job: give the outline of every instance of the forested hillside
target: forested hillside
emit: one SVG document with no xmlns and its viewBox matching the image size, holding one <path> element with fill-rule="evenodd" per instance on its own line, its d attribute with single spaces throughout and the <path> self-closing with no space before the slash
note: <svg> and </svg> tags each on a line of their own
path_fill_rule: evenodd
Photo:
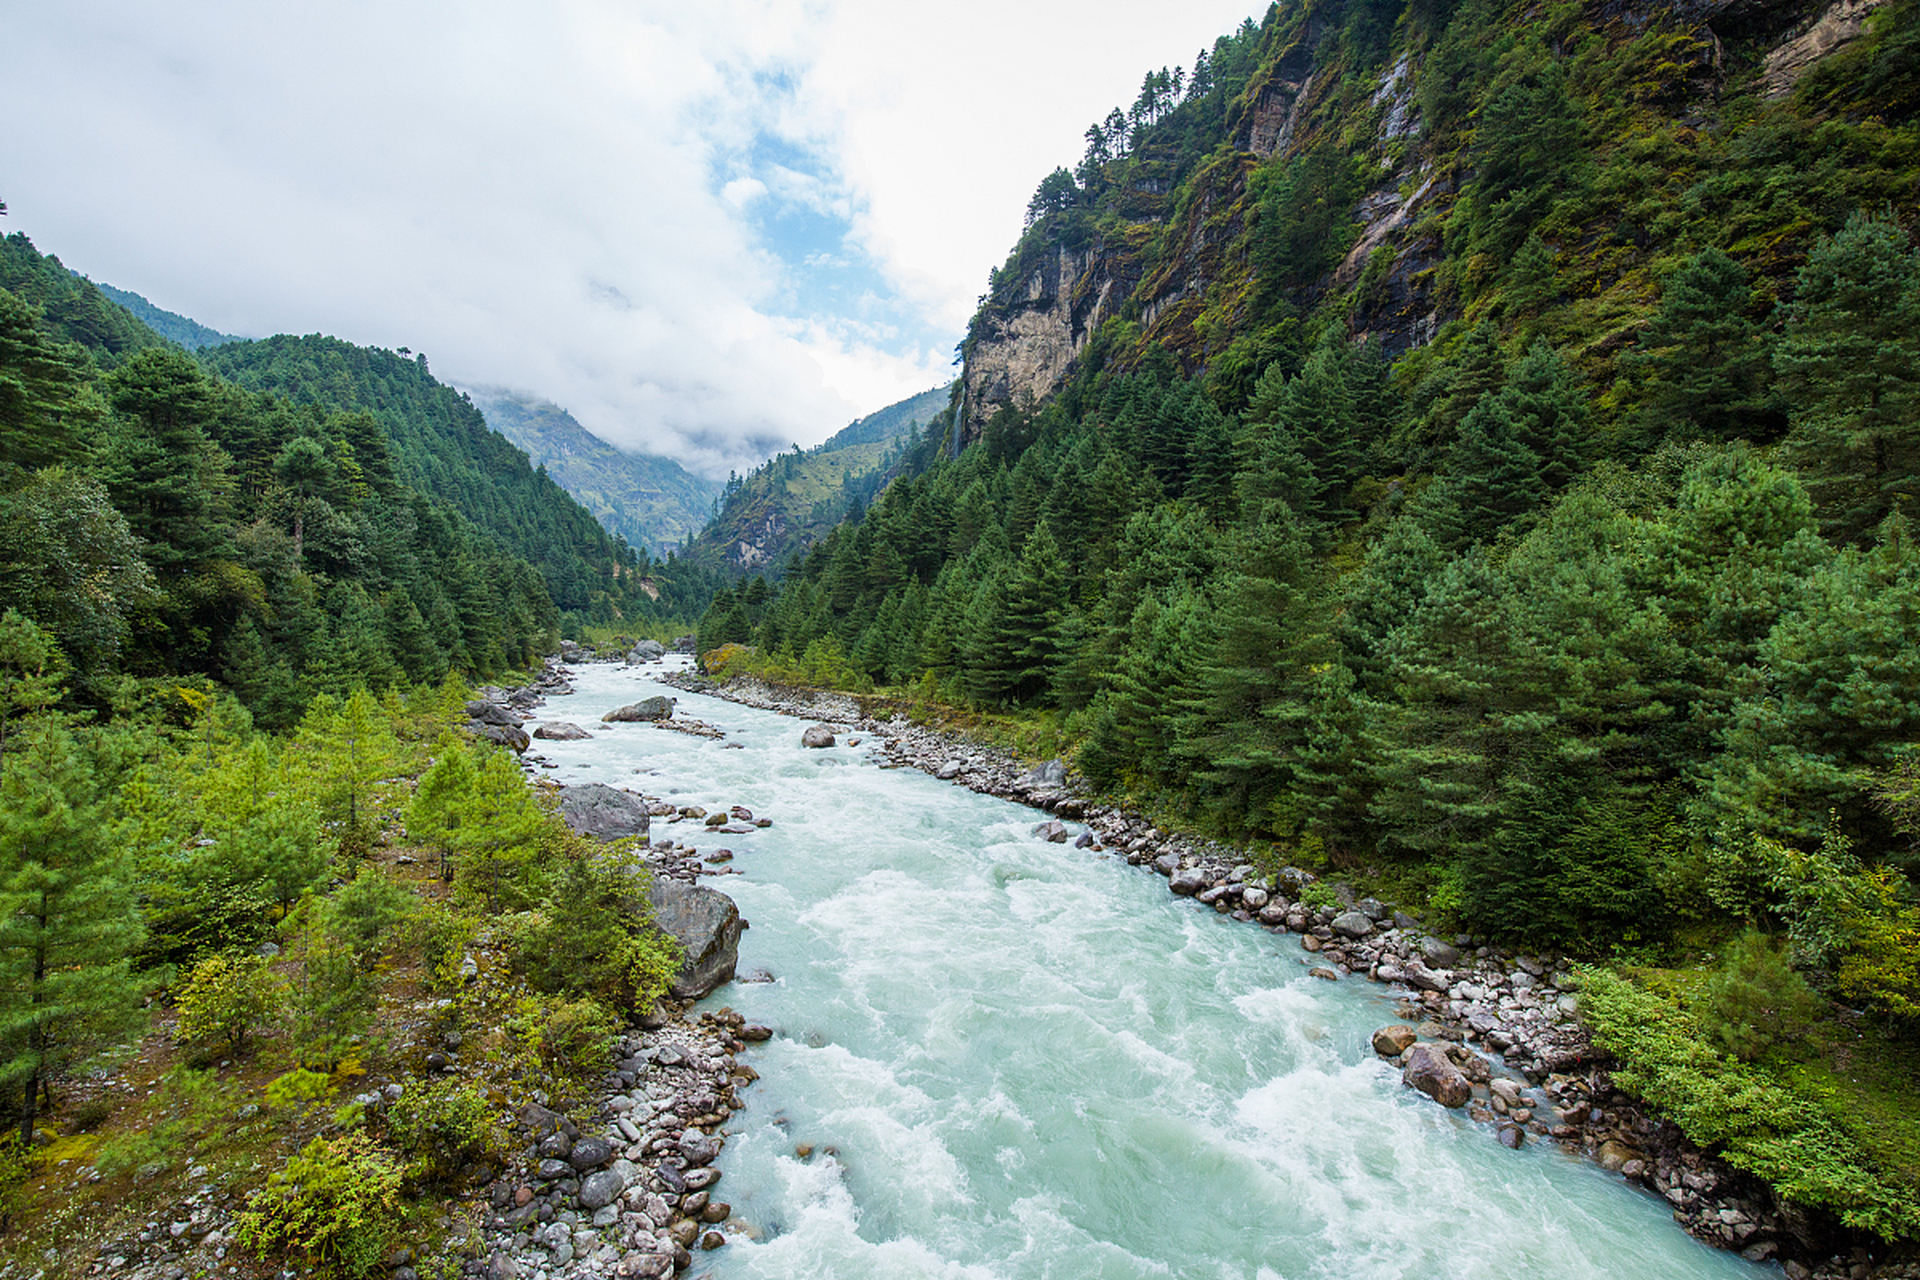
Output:
<svg viewBox="0 0 1920 1280">
<path fill-rule="evenodd" d="M 1920 557 L 1908 517 L 1920 480 L 1920 4 L 1892 0 L 1865 22 L 1812 4 L 1550 6 L 1356 0 L 1274 8 L 1181 68 L 1148 74 L 1137 102 L 1089 128 L 1086 156 L 1047 177 L 966 338 L 962 395 L 943 448 L 925 448 L 862 517 L 835 528 L 781 581 L 721 593 L 700 628 L 708 663 L 1007 713 L 1055 739 L 1089 780 L 1165 818 L 1249 843 L 1265 857 L 1375 884 L 1436 924 L 1519 945 L 1640 963 L 1647 990 L 1592 982 L 1591 1017 L 1641 1087 L 1695 1134 L 1799 1201 L 1893 1238 L 1920 1233 L 1920 1130 L 1910 1125 L 1908 1041 L 1920 1010 L 1920 905 L 1913 888 L 1920 702 Z"/>
<path fill-rule="evenodd" d="M 231 687 L 264 726 L 291 726 L 314 695 L 517 668 L 553 647 L 561 629 L 599 621 L 670 631 L 705 604 L 701 576 L 670 571 L 614 541 L 418 362 L 322 339 L 290 339 L 218 349 L 247 387 L 217 376 L 15 234 L 0 253 L 0 529 L 0 602 L 58 646 L 43 657 L 85 704 L 129 696 L 126 678 L 205 676 Z M 15 654 L 15 678 L 44 662 Z"/>
<path fill-rule="evenodd" d="M 140 294 L 116 288 L 107 284 L 95 282 L 95 287 L 109 300 L 123 307 L 145 326 L 161 337 L 191 351 L 237 340 L 233 335 L 223 334 L 182 315 L 157 306 Z"/>
<path fill-rule="evenodd" d="M 431 377 L 425 356 L 357 346 L 329 336 L 280 337 L 228 344 L 200 353 L 205 364 L 240 387 L 339 413 L 368 415 L 389 439 L 396 475 L 414 487 L 452 502 L 504 549 L 536 566 L 556 606 L 575 626 L 616 621 L 642 626 L 676 626 L 711 597 L 712 579 L 669 557 L 663 563 L 615 538 L 516 446 L 490 427 L 468 396 Z"/>
<path fill-rule="evenodd" d="M 701 530 L 711 517 L 720 485 L 692 474 L 668 458 L 623 452 L 586 431 L 563 407 L 500 388 L 480 388 L 470 394 L 489 425 L 526 452 L 529 458 L 598 519 L 602 526 L 631 545 L 664 557 Z"/>
<path fill-rule="evenodd" d="M 733 572 L 780 571 L 794 554 L 804 550 L 840 521 L 863 508 L 900 467 L 931 423 L 944 423 L 951 388 L 935 388 L 858 419 L 815 448 L 779 454 L 745 477 L 730 475 L 711 521 L 702 529 L 690 552 L 702 562 L 722 564 Z"/>
</svg>

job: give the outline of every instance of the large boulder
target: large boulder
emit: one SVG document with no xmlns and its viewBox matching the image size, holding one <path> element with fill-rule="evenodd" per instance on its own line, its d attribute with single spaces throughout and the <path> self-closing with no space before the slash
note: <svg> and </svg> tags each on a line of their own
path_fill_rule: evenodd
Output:
<svg viewBox="0 0 1920 1280">
<path fill-rule="evenodd" d="M 1403 1083 L 1419 1090 L 1445 1106 L 1453 1108 L 1465 1105 L 1472 1097 L 1472 1086 L 1467 1076 L 1457 1068 L 1440 1045 L 1422 1042 L 1407 1049 L 1403 1070 Z"/>
<path fill-rule="evenodd" d="M 536 739 L 566 741 L 589 739 L 593 736 L 587 731 L 569 722 L 550 722 L 537 727 L 531 736 Z"/>
<path fill-rule="evenodd" d="M 602 723 L 642 722 L 667 720 L 672 717 L 675 700 L 666 696 L 655 696 L 608 712 L 602 718 Z"/>
<path fill-rule="evenodd" d="M 1376 1053 L 1385 1057 L 1397 1057 L 1417 1042 L 1417 1034 L 1414 1028 L 1403 1024 L 1393 1024 L 1376 1030 L 1372 1037 L 1372 1044 Z"/>
<path fill-rule="evenodd" d="M 801 742 L 804 748 L 828 748 L 836 745 L 836 737 L 830 728 L 822 723 L 808 726 L 803 732 Z"/>
<path fill-rule="evenodd" d="M 561 816 L 570 828 L 580 834 L 604 841 L 631 836 L 645 837 L 649 831 L 648 807 L 638 796 L 599 783 L 568 786 L 561 790 L 559 799 Z"/>
<path fill-rule="evenodd" d="M 1170 889 L 1175 895 L 1190 896 L 1196 895 L 1209 886 L 1208 878 L 1205 872 L 1198 868 L 1188 868 L 1173 872 L 1170 878 Z"/>
<path fill-rule="evenodd" d="M 689 1000 L 701 998 L 735 976 L 738 940 L 745 925 L 731 897 L 712 889 L 663 878 L 654 879 L 650 893 L 656 925 L 679 943 L 683 956 L 682 966 L 669 987 L 674 999 Z"/>
<path fill-rule="evenodd" d="M 526 732 L 517 725 L 479 724 L 472 729 L 476 737 L 494 742 L 512 749 L 517 753 L 523 753 L 531 746 L 531 740 Z"/>
<path fill-rule="evenodd" d="M 1360 939 L 1373 931 L 1373 921 L 1363 912 L 1356 909 L 1344 912 L 1334 918 L 1331 923 L 1332 930 L 1350 939 Z"/>
<path fill-rule="evenodd" d="M 506 708 L 491 700 L 478 699 L 467 702 L 465 708 L 470 719 L 479 723 L 502 726 L 518 726 L 521 717 Z"/>
<path fill-rule="evenodd" d="M 643 639 L 636 644 L 628 654 L 628 662 L 633 663 L 656 660 L 664 656 L 667 651 L 664 645 L 652 639 Z"/>
</svg>

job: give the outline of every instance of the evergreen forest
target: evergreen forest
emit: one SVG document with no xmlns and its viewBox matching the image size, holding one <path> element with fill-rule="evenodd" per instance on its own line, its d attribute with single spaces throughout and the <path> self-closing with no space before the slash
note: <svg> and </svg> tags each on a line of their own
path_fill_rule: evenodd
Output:
<svg viewBox="0 0 1920 1280">
<path fill-rule="evenodd" d="M 1023 238 L 987 284 L 946 421 L 908 453 L 886 491 L 771 578 L 722 590 L 700 624 L 708 670 L 871 691 L 1065 758 L 1096 788 L 1162 819 L 1401 902 L 1433 926 L 1595 962 L 1586 1014 L 1633 1084 L 1697 1137 L 1796 1200 L 1891 1239 L 1920 1233 L 1920 1129 L 1911 1123 L 1911 1040 L 1920 994 L 1920 558 L 1913 501 L 1920 488 L 1920 8 L 1890 2 L 1852 43 L 1782 86 L 1771 52 L 1805 31 L 1814 9 L 1611 9 L 1356 1 L 1272 8 L 1182 68 L 1148 74 L 1137 102 L 1089 128 L 1086 157 L 1039 184 Z M 1045 322 L 1076 354 L 1052 379 L 1018 383 L 1039 362 L 1022 334 Z"/>
</svg>

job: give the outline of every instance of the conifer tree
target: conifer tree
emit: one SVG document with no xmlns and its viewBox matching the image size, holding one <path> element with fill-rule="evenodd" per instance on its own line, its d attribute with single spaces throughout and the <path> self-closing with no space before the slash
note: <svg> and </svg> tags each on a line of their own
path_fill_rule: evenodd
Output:
<svg viewBox="0 0 1920 1280">
<path fill-rule="evenodd" d="M 1762 332 L 1749 316 L 1754 294 L 1745 268 L 1721 250 L 1711 247 L 1690 258 L 1666 283 L 1657 312 L 1621 359 L 1622 370 L 1641 398 L 1637 437 L 1644 448 L 1665 438 L 1696 433 L 1720 439 L 1769 435 L 1771 373 Z"/>
<path fill-rule="evenodd" d="M 1792 419 L 1787 455 L 1804 471 L 1830 531 L 1845 538 L 1861 538 L 1889 512 L 1920 495 L 1920 259 L 1897 224 L 1857 213 L 1840 233 L 1819 243 L 1799 272 L 1797 294 L 1787 309 L 1784 336 L 1773 358 Z"/>
<path fill-rule="evenodd" d="M 51 719 L 41 719 L 30 731 L 30 744 L 16 766 L 0 773 L 0 1080 L 19 1092 L 21 1142 L 30 1143 L 45 1085 L 86 1050 L 107 1043 L 138 1017 L 137 988 L 129 973 L 129 957 L 140 942 L 141 927 L 125 853 L 102 814 L 91 770 L 68 731 Z"/>
</svg>

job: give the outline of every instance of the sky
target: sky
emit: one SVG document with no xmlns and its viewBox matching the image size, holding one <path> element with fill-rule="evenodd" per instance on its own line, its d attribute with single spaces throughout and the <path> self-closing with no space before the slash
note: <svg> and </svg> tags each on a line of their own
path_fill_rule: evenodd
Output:
<svg viewBox="0 0 1920 1280">
<path fill-rule="evenodd" d="M 325 332 L 356 343 L 425 353 L 435 374 L 460 386 L 506 386 L 554 401 L 607 441 L 718 479 L 953 377 L 954 349 L 989 275 L 1017 240 L 1027 199 L 1050 169 L 1079 161 L 1086 126 L 1134 99 L 1146 71 L 1179 64 L 1263 9 L 1243 0 L 915 3 L 898 0 L 331 0 L 327 3 L 116 0 L 13 1 L 0 54 L 0 198 L 9 207 L 0 232 L 23 232 L 70 267 L 231 335 Z"/>
</svg>

